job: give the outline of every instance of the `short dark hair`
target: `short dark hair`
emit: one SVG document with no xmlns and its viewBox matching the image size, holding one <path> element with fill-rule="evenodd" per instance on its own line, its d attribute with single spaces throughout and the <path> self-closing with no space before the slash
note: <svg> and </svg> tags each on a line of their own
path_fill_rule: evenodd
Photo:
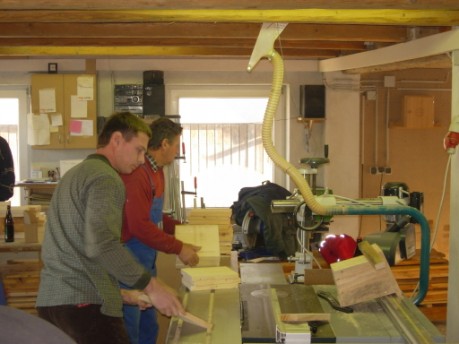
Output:
<svg viewBox="0 0 459 344">
<path fill-rule="evenodd" d="M 150 138 L 152 137 L 150 128 L 147 123 L 137 116 L 129 112 L 122 112 L 120 113 L 116 113 L 109 117 L 100 133 L 98 137 L 98 148 L 104 147 L 108 144 L 113 133 L 117 131 L 121 132 L 121 133 L 126 141 L 130 141 L 133 137 L 137 136 L 139 132 L 143 132 Z"/>
<path fill-rule="evenodd" d="M 149 149 L 156 149 L 160 148 L 163 140 L 166 139 L 169 141 L 173 141 L 175 137 L 181 135 L 183 129 L 180 124 L 173 121 L 168 118 L 164 117 L 160 117 L 160 118 L 154 121 L 150 124 L 150 128 L 152 133 L 152 135 L 149 141 L 148 146 Z"/>
</svg>

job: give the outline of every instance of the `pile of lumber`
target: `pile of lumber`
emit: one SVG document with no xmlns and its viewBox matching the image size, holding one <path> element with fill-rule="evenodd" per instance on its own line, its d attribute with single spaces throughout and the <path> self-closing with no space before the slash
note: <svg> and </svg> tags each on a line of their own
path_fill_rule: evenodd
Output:
<svg viewBox="0 0 459 344">
<path fill-rule="evenodd" d="M 189 268 L 181 268 L 182 284 L 190 290 L 200 290 L 223 289 L 230 289 L 237 288 L 240 282 L 240 278 L 237 272 L 225 266 L 221 266 L 217 267 Z"/>
<path fill-rule="evenodd" d="M 191 208 L 187 217 L 187 224 L 192 225 L 217 225 L 219 229 L 220 254 L 224 256 L 230 256 L 232 245 L 233 237 L 233 233 L 231 221 L 231 208 Z"/>
<path fill-rule="evenodd" d="M 431 254 L 430 261 L 429 286 L 427 294 L 419 308 L 433 323 L 441 323 L 446 321 L 446 315 L 448 284 L 448 261 L 443 254 L 433 250 Z M 419 250 L 417 250 L 416 255 L 411 259 L 403 261 L 395 266 L 392 266 L 391 269 L 401 289 L 407 297 L 411 296 L 416 287 L 419 280 L 419 267 L 420 265 Z"/>
<path fill-rule="evenodd" d="M 7 305 L 24 311 L 31 314 L 36 314 L 36 310 L 35 306 L 39 283 L 40 276 L 41 264 L 39 261 L 25 261 L 9 261 L 5 264 L 0 266 L 0 276 L 4 288 Z"/>
</svg>

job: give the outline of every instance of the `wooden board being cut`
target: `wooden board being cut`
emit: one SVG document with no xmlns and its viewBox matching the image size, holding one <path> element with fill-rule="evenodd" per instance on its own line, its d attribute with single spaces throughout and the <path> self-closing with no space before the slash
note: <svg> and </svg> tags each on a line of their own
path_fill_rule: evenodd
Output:
<svg viewBox="0 0 459 344">
<path fill-rule="evenodd" d="M 175 237 L 185 243 L 196 245 L 201 247 L 198 253 L 199 257 L 199 263 L 196 267 L 202 267 L 219 266 L 220 264 L 219 229 L 217 225 L 177 225 L 175 231 Z M 177 268 L 182 268 L 186 266 L 177 258 L 176 265 Z"/>
<path fill-rule="evenodd" d="M 402 295 L 402 293 L 380 248 L 375 244 L 370 246 L 377 251 L 380 256 L 384 257 L 383 261 L 385 265 L 378 264 L 378 270 L 364 255 L 331 264 L 334 280 L 336 285 L 339 302 L 341 306 L 350 306 L 358 303 L 367 301 L 392 294 Z"/>
</svg>

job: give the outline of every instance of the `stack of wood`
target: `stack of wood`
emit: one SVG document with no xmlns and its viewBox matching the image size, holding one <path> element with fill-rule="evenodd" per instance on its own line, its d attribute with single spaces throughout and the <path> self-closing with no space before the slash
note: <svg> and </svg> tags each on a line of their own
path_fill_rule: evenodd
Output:
<svg viewBox="0 0 459 344">
<path fill-rule="evenodd" d="M 175 237 L 185 243 L 192 244 L 200 247 L 199 253 L 199 263 L 196 267 L 204 267 L 219 266 L 220 264 L 219 228 L 218 225 L 177 225 L 175 229 Z M 176 266 L 178 268 L 186 267 L 177 257 Z"/>
<path fill-rule="evenodd" d="M 232 247 L 233 233 L 231 221 L 231 208 L 191 208 L 187 217 L 187 223 L 190 225 L 217 225 L 219 229 L 220 254 L 224 256 L 230 256 L 231 249 Z"/>
<path fill-rule="evenodd" d="M 426 296 L 422 302 L 419 308 L 433 323 L 442 323 L 446 321 L 446 316 L 448 285 L 448 261 L 443 254 L 433 250 L 431 253 L 430 261 L 429 288 Z M 403 261 L 395 266 L 392 266 L 391 269 L 401 289 L 407 297 L 411 296 L 416 287 L 419 280 L 420 255 L 418 249 L 416 255 L 411 259 Z"/>
<path fill-rule="evenodd" d="M 14 261 L 9 261 L 5 264 L 0 266 L 0 277 L 3 283 L 7 305 L 24 311 L 31 314 L 36 314 L 36 310 L 35 306 L 39 283 L 40 276 L 40 272 L 42 265 L 40 261 L 16 260 Z"/>
<path fill-rule="evenodd" d="M 226 266 L 221 266 L 217 267 L 191 268 L 185 268 L 181 270 L 182 280 L 182 284 L 190 290 L 200 290 L 223 289 L 229 289 L 238 288 L 240 281 L 238 273 Z"/>
</svg>

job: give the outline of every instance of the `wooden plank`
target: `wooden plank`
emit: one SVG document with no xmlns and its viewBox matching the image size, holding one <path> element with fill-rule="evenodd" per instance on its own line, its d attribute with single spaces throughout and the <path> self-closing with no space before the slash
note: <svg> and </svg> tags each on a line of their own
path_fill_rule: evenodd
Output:
<svg viewBox="0 0 459 344">
<path fill-rule="evenodd" d="M 220 256 L 219 233 L 217 225 L 188 225 L 177 225 L 175 231 L 175 237 L 183 242 L 201 247 L 198 253 L 200 260 L 196 267 L 220 266 Z M 176 266 L 177 268 L 181 268 L 185 266 L 177 257 Z"/>
<path fill-rule="evenodd" d="M 212 329 L 213 325 L 213 324 L 210 323 L 188 312 L 186 312 L 185 315 L 178 317 L 181 319 L 187 322 L 206 329 L 208 331 Z"/>
<path fill-rule="evenodd" d="M 187 322 L 198 326 L 204 328 L 208 330 L 212 329 L 213 326 L 214 325 L 194 315 L 189 312 L 186 312 L 183 316 L 179 316 L 180 319 Z M 152 305 L 151 299 L 150 299 L 148 295 L 144 294 L 139 296 L 139 299 L 148 304 Z"/>
<path fill-rule="evenodd" d="M 220 254 L 222 255 L 229 256 L 232 248 L 233 232 L 231 223 L 230 219 L 231 215 L 231 209 L 227 208 L 192 208 L 187 217 L 188 225 L 218 225 L 220 248 Z"/>
<path fill-rule="evenodd" d="M 401 295 L 402 293 L 392 273 L 388 264 L 383 268 L 376 270 L 366 257 L 362 255 L 343 261 L 331 264 L 333 275 L 337 290 L 338 298 L 341 306 L 350 306 L 362 302 L 393 294 Z M 384 253 L 375 243 L 371 246 L 383 257 Z"/>
<path fill-rule="evenodd" d="M 331 317 L 329 313 L 284 313 L 280 315 L 280 317 L 281 321 L 285 322 L 294 323 L 302 323 L 312 321 L 330 321 Z"/>
<path fill-rule="evenodd" d="M 373 266 L 374 268 L 378 270 L 383 268 L 387 266 L 387 262 L 385 258 L 379 254 L 377 250 L 367 241 L 363 241 L 358 244 L 360 250 L 363 254 Z"/>
</svg>

